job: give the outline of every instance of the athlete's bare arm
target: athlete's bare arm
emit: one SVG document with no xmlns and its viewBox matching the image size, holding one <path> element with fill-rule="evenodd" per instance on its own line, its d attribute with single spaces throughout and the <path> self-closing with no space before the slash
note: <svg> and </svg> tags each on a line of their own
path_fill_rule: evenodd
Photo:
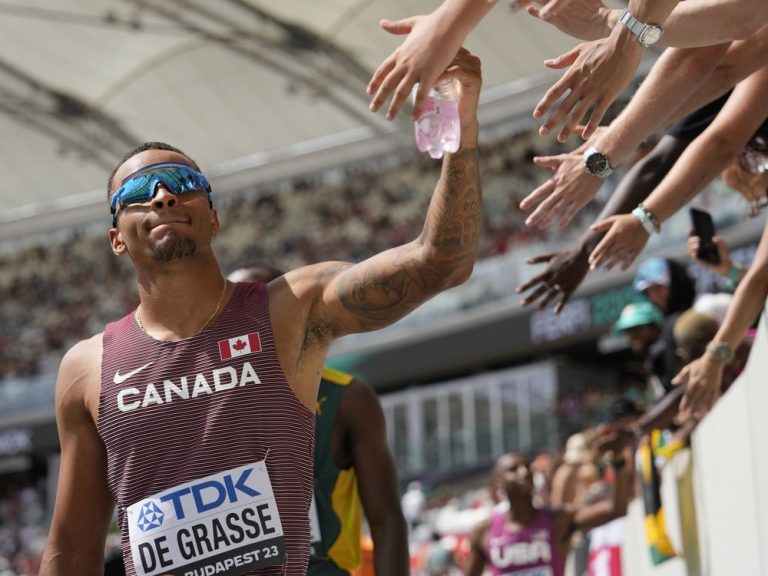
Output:
<svg viewBox="0 0 768 576">
<path fill-rule="evenodd" d="M 282 366 L 298 397 L 308 408 L 313 406 L 326 352 L 333 339 L 349 334 L 379 329 L 392 324 L 441 291 L 462 283 L 471 274 L 478 251 L 481 215 L 481 196 L 477 160 L 477 140 L 478 128 L 476 112 L 481 83 L 480 61 L 463 49 L 444 76 L 456 78 L 462 132 L 460 150 L 444 158 L 442 173 L 433 194 L 423 229 L 419 237 L 407 244 L 388 250 L 360 263 L 327 262 L 294 270 L 270 283 L 269 293 L 273 327 Z"/>
<path fill-rule="evenodd" d="M 618 456 L 624 463 L 620 467 L 614 466 L 614 478 L 611 497 L 600 501 L 580 506 L 574 510 L 561 510 L 557 517 L 556 526 L 557 542 L 564 557 L 569 553 L 572 531 L 581 530 L 586 531 L 590 529 L 607 523 L 626 514 L 632 485 L 633 469 L 633 452 L 631 448 L 626 447 L 617 452 Z M 618 442 L 626 442 L 624 439 Z"/>
<path fill-rule="evenodd" d="M 63 358 L 56 383 L 56 417 L 61 448 L 61 459 L 54 513 L 40 572 L 41 576 L 100 576 L 103 572 L 105 540 L 114 505 L 107 486 L 107 460 L 104 444 L 96 431 L 101 373 L 102 338 L 100 334 L 75 345 Z"/>
<path fill-rule="evenodd" d="M 470 535 L 469 541 L 470 545 L 470 551 L 468 560 L 464 572 L 465 576 L 481 576 L 486 566 L 486 559 L 485 554 L 487 534 L 490 527 L 490 520 L 484 520 L 474 528 Z"/>
<path fill-rule="evenodd" d="M 481 196 L 477 160 L 477 126 L 476 111 L 481 81 L 479 60 L 463 50 L 449 69 L 450 75 L 460 81 L 459 104 L 462 130 L 461 147 L 457 153 L 446 155 L 441 176 L 434 191 L 422 232 L 418 238 L 408 244 L 388 250 L 365 261 L 345 269 L 340 269 L 323 283 L 322 299 L 312 316 L 330 323 L 336 337 L 351 333 L 379 329 L 395 322 L 439 292 L 464 282 L 471 273 L 477 255 L 481 216 Z"/>
<path fill-rule="evenodd" d="M 344 435 L 343 452 L 347 452 L 341 460 L 347 460 L 355 469 L 358 487 L 365 515 L 369 525 L 374 546 L 374 559 L 375 573 L 383 576 L 409 573 L 409 557 L 406 525 L 400 505 L 398 483 L 394 462 L 386 442 L 386 425 L 384 415 L 375 392 L 369 384 L 355 379 L 343 395 L 334 426 L 334 435 L 337 429 Z"/>
</svg>

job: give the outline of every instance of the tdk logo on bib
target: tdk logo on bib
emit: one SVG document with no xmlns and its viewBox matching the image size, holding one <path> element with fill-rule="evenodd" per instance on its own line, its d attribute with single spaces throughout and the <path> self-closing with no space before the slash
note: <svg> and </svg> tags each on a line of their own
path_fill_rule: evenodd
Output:
<svg viewBox="0 0 768 576">
<path fill-rule="evenodd" d="M 170 573 L 185 576 L 213 575 L 222 576 L 240 576 L 270 566 L 281 564 L 285 558 L 285 542 L 278 508 L 264 460 L 223 471 L 166 489 L 131 505 L 126 510 L 132 562 L 137 576 L 163 576 Z"/>
<path fill-rule="evenodd" d="M 154 501 L 149 501 L 142 505 L 137 524 L 140 529 L 144 532 L 162 526 L 164 514 Z"/>
<path fill-rule="evenodd" d="M 223 475 L 223 481 L 218 479 L 210 479 L 166 493 L 159 499 L 163 502 L 172 502 L 174 511 L 177 519 L 182 520 L 186 517 L 190 504 L 194 513 L 201 514 L 218 508 L 224 504 L 234 504 L 238 502 L 238 496 L 243 495 L 250 497 L 260 496 L 260 492 L 250 487 L 246 483 L 253 470 L 251 467 L 241 471 L 238 476 L 227 474 Z"/>
</svg>

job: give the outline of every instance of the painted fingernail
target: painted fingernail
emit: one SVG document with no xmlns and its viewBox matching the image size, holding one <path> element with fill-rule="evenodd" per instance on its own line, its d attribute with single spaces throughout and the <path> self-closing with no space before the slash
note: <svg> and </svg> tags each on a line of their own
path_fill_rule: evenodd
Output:
<svg viewBox="0 0 768 576">
<path fill-rule="evenodd" d="M 543 126 L 539 129 L 539 135 L 541 136 L 545 136 L 549 134 L 549 130 L 547 127 Z"/>
</svg>

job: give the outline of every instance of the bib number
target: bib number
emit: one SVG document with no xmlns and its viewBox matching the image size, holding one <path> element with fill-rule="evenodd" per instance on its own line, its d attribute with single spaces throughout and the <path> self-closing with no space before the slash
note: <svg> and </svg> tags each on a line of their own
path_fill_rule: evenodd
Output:
<svg viewBox="0 0 768 576">
<path fill-rule="evenodd" d="M 265 460 L 208 476 L 155 494 L 127 508 L 127 517 L 132 558 L 137 576 L 158 576 L 168 574 L 176 576 L 238 576 L 269 566 L 282 564 L 285 558 L 285 542 L 279 514 L 265 462 Z"/>
</svg>

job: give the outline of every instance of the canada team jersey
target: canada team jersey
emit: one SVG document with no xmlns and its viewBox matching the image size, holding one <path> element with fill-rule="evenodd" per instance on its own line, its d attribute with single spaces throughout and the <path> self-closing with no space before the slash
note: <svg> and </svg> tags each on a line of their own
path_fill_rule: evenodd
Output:
<svg viewBox="0 0 768 576">
<path fill-rule="evenodd" d="M 220 576 L 304 574 L 308 563 L 309 537 L 308 514 L 312 490 L 312 454 L 315 418 L 290 389 L 278 361 L 270 322 L 266 284 L 239 283 L 220 318 L 200 334 L 177 342 L 160 342 L 143 333 L 132 314 L 107 326 L 104 333 L 98 430 L 107 448 L 108 485 L 117 505 L 127 576 Z"/>
<path fill-rule="evenodd" d="M 555 511 L 542 509 L 531 524 L 520 530 L 510 531 L 507 526 L 508 511 L 497 511 L 492 515 L 488 536 L 487 563 L 493 576 L 563 576 L 565 572 L 565 561 L 555 545 L 553 523 Z"/>
<path fill-rule="evenodd" d="M 316 412 L 316 439 L 314 459 L 314 496 L 310 511 L 311 541 L 311 553 L 308 572 L 309 576 L 346 576 L 361 563 L 361 505 L 358 493 L 357 480 L 354 468 L 340 469 L 334 461 L 332 451 L 332 437 L 335 418 L 344 394 L 353 380 L 351 375 L 325 367 L 319 389 Z"/>
</svg>

